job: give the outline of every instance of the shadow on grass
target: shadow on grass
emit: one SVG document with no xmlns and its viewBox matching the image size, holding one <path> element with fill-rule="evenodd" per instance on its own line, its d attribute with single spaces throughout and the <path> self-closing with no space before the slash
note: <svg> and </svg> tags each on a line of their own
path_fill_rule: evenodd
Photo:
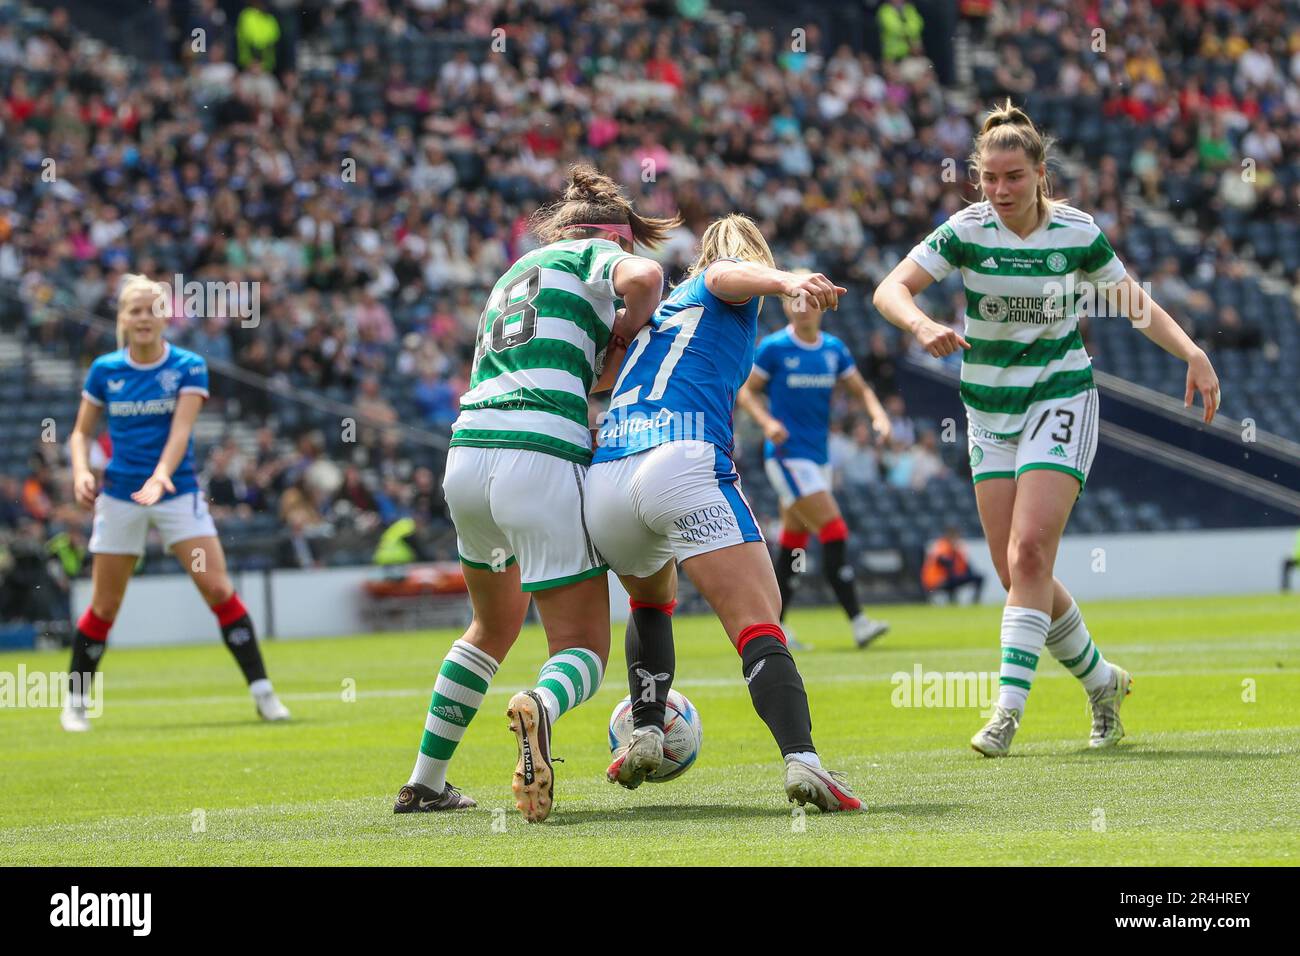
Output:
<svg viewBox="0 0 1300 956">
<path fill-rule="evenodd" d="M 1223 750 L 1158 750 L 1130 747 L 1119 750 L 1105 750 L 1083 749 L 1073 752 L 1071 756 L 1087 760 L 1101 761 L 1148 760 L 1166 761 L 1184 759 L 1238 760 L 1273 760 L 1287 757 L 1295 758 L 1295 751 L 1271 753 L 1255 751 Z"/>
<path fill-rule="evenodd" d="M 728 804 L 690 805 L 672 804 L 666 805 L 632 806 L 620 809 L 559 809 L 546 821 L 545 826 L 564 826 L 595 823 L 635 823 L 669 821 L 684 822 L 723 819 L 733 821 L 739 818 L 789 818 L 791 810 L 778 807 Z"/>
<path fill-rule="evenodd" d="M 915 803 L 905 804 L 868 804 L 868 815 L 881 814 L 900 814 L 906 817 L 939 817 L 969 809 L 969 805 L 948 803 L 919 804 Z"/>
<path fill-rule="evenodd" d="M 323 726 L 328 726 L 329 722 L 296 718 L 290 720 L 270 722 L 254 718 L 233 718 L 226 720 L 208 720 L 200 722 L 186 722 L 147 724 L 140 724 L 121 729 L 140 734 L 175 734 L 195 730 L 228 730 L 232 729 L 263 730 L 267 733 L 279 733 L 286 732 L 292 727 L 310 724 L 318 729 Z"/>
</svg>

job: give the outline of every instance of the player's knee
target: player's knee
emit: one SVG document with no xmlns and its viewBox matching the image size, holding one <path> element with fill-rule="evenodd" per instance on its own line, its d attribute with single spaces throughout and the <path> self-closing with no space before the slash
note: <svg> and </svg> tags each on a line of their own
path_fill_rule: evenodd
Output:
<svg viewBox="0 0 1300 956">
<path fill-rule="evenodd" d="M 91 604 L 91 610 L 100 620 L 112 621 L 117 617 L 122 601 L 122 596 L 106 596 L 94 595 Z"/>
<path fill-rule="evenodd" d="M 228 601 L 235 592 L 233 585 L 228 576 L 223 575 L 217 578 L 201 577 L 195 580 L 201 594 L 209 606 L 215 606 Z"/>
<path fill-rule="evenodd" d="M 1051 575 L 1052 570 L 1048 550 L 1042 541 L 1034 538 L 1020 538 L 1013 536 L 1008 547 L 1008 562 L 1009 578 L 1020 580 L 1037 580 Z M 1005 586 L 1010 587 L 1010 580 Z"/>
<path fill-rule="evenodd" d="M 503 660 L 517 636 L 517 629 L 513 630 L 503 623 L 499 626 L 494 627 L 485 622 L 476 615 L 462 636 L 462 640 L 481 650 L 499 662 Z"/>
</svg>

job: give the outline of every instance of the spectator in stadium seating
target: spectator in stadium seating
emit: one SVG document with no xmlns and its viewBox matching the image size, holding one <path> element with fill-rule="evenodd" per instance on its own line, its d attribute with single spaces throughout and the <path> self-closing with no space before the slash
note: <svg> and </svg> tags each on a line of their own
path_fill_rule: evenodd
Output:
<svg viewBox="0 0 1300 956">
<path fill-rule="evenodd" d="M 1158 141 L 1152 137 L 1146 137 L 1134 153 L 1131 163 L 1131 172 L 1141 185 L 1144 196 L 1149 203 L 1159 202 L 1161 179 L 1161 158 Z"/>
<path fill-rule="evenodd" d="M 913 421 L 907 413 L 902 396 L 896 393 L 885 400 L 884 404 L 890 419 L 893 438 L 898 448 L 908 448 L 916 442 L 916 429 Z"/>
<path fill-rule="evenodd" d="M 934 478 L 946 475 L 950 472 L 939 455 L 937 437 L 935 431 L 927 430 L 921 434 L 918 441 L 911 449 L 912 462 L 909 484 L 913 490 L 920 490 Z"/>
<path fill-rule="evenodd" d="M 53 507 L 50 494 L 52 480 L 49 466 L 40 455 L 34 454 L 30 460 L 30 471 L 22 486 L 22 502 L 27 518 L 40 522 L 49 517 Z"/>
<path fill-rule="evenodd" d="M 277 567 L 302 569 L 320 567 L 322 563 L 320 542 L 307 533 L 310 520 L 310 514 L 300 509 L 293 509 L 286 517 L 286 527 L 277 547 Z"/>
<path fill-rule="evenodd" d="M 1212 330 L 1207 344 L 1210 348 L 1235 350 L 1258 349 L 1263 345 L 1260 329 L 1252 324 L 1248 325 L 1243 322 L 1237 309 L 1231 306 L 1222 306 L 1219 311 L 1216 325 Z"/>
<path fill-rule="evenodd" d="M 12 476 L 0 474 L 0 530 L 15 529 L 24 511 L 22 504 L 22 488 L 17 479 Z"/>
<path fill-rule="evenodd" d="M 276 17 L 266 10 L 264 0 L 250 0 L 249 4 L 240 13 L 236 22 L 236 31 L 238 51 L 237 57 L 240 68 L 248 68 L 256 60 L 268 73 L 276 69 L 276 44 L 280 41 L 281 31 Z"/>
<path fill-rule="evenodd" d="M 882 58 L 887 64 L 899 61 L 910 56 L 924 56 L 921 41 L 924 24 L 922 16 L 913 4 L 904 0 L 886 0 L 877 10 L 877 21 L 880 32 Z"/>
<path fill-rule="evenodd" d="M 228 449 L 223 446 L 214 449 L 209 456 L 207 473 L 204 484 L 207 490 L 208 501 L 214 516 L 219 518 L 229 514 L 240 504 L 242 497 L 232 474 L 232 457 Z"/>
<path fill-rule="evenodd" d="M 886 483 L 892 487 L 903 489 L 912 488 L 913 473 L 915 462 L 913 447 L 891 438 L 882 456 L 882 466 Z"/>
<path fill-rule="evenodd" d="M 845 485 L 854 488 L 861 488 L 882 483 L 880 455 L 872 436 L 869 424 L 864 420 L 859 420 L 853 425 L 851 437 L 846 441 L 835 441 L 830 444 L 830 453 L 833 465 Z"/>
<path fill-rule="evenodd" d="M 373 562 L 377 565 L 386 566 L 407 564 L 418 561 L 429 561 L 434 556 L 430 549 L 427 534 L 427 518 L 419 512 L 399 518 L 383 530 L 373 555 Z"/>
<path fill-rule="evenodd" d="M 985 578 L 971 570 L 966 549 L 961 541 L 959 529 L 950 525 L 941 537 L 932 542 L 927 548 L 921 571 L 921 582 L 923 588 L 931 597 L 943 591 L 949 603 L 957 603 L 959 590 L 969 584 L 972 588 L 971 604 L 979 603 Z"/>
<path fill-rule="evenodd" d="M 1003 95 L 1021 97 L 1035 88 L 1034 72 L 1026 66 L 1019 48 L 1008 43 L 1001 51 L 999 63 L 994 73 L 995 82 L 999 93 Z"/>
<path fill-rule="evenodd" d="M 863 376 L 876 392 L 882 401 L 898 394 L 896 358 L 889 345 L 888 339 L 883 331 L 874 331 L 870 339 L 870 352 L 862 363 Z"/>
</svg>

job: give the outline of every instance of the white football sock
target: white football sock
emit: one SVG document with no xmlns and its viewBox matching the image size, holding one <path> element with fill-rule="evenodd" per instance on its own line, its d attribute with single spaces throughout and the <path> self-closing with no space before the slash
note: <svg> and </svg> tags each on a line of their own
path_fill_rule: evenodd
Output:
<svg viewBox="0 0 1300 956">
<path fill-rule="evenodd" d="M 1076 603 L 1072 600 L 1070 606 L 1064 614 L 1051 623 L 1046 640 L 1046 648 L 1062 665 L 1081 681 L 1085 690 L 1091 694 L 1109 685 L 1112 678 L 1111 667 L 1092 640 Z"/>
<path fill-rule="evenodd" d="M 1038 661 L 1046 640 L 1051 620 L 1046 612 L 1030 608 L 1005 606 L 1001 626 L 1001 642 L 1002 652 L 1000 672 L 998 704 L 1003 707 L 1016 709 L 1023 713 Z"/>
</svg>

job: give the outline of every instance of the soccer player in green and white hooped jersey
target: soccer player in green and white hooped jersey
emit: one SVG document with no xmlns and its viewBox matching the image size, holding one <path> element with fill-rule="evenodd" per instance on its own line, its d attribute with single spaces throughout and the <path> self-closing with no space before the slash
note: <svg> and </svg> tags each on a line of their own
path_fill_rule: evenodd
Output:
<svg viewBox="0 0 1300 956">
<path fill-rule="evenodd" d="M 1007 101 L 986 118 L 970 158 L 986 200 L 955 214 L 913 250 L 878 287 L 873 302 L 889 322 L 913 334 L 930 354 L 940 358 L 964 348 L 960 393 L 967 410 L 970 459 L 981 520 L 995 567 L 1008 595 L 1001 626 L 1000 692 L 994 715 L 970 743 L 986 757 L 1008 754 L 1044 646 L 1083 683 L 1093 707 L 1090 747 L 1111 747 L 1124 735 L 1118 708 L 1132 687 L 1130 674 L 1105 660 L 1088 633 L 1077 605 L 1053 572 L 1060 537 L 1094 459 L 1098 426 L 1097 392 L 1078 328 L 1077 311 L 1094 295 L 1126 314 L 1151 341 L 1188 362 L 1185 406 L 1199 393 L 1205 406 L 1204 421 L 1211 421 L 1220 401 L 1218 378 L 1206 356 L 1130 276 L 1091 217 L 1050 197 L 1046 171 L 1047 143 L 1027 115 Z M 960 268 L 967 297 L 965 336 L 928 318 L 913 301 L 925 288 Z"/>
<path fill-rule="evenodd" d="M 638 216 L 617 185 L 588 165 L 573 166 L 563 199 L 536 212 L 530 226 L 544 245 L 522 256 L 495 285 L 482 313 L 469 390 L 460 399 L 461 414 L 453 425 L 443 485 L 474 612 L 472 623 L 443 660 L 434 689 L 415 766 L 393 809 L 399 813 L 463 809 L 476 804 L 446 781 L 447 766 L 467 726 L 480 707 L 497 668 L 519 635 L 531 598 L 537 603 L 551 653 L 533 689 L 513 695 L 506 710 L 519 752 L 512 785 L 517 806 L 530 823 L 545 820 L 554 805 L 550 742 L 553 721 L 597 692 L 608 655 L 610 626 L 606 565 L 588 535 L 583 512 L 587 465 L 592 457 L 587 397 L 596 385 L 610 386 L 625 344 L 650 318 L 662 295 L 663 272 L 655 261 L 632 255 L 633 241 L 656 246 L 679 221 Z"/>
</svg>

